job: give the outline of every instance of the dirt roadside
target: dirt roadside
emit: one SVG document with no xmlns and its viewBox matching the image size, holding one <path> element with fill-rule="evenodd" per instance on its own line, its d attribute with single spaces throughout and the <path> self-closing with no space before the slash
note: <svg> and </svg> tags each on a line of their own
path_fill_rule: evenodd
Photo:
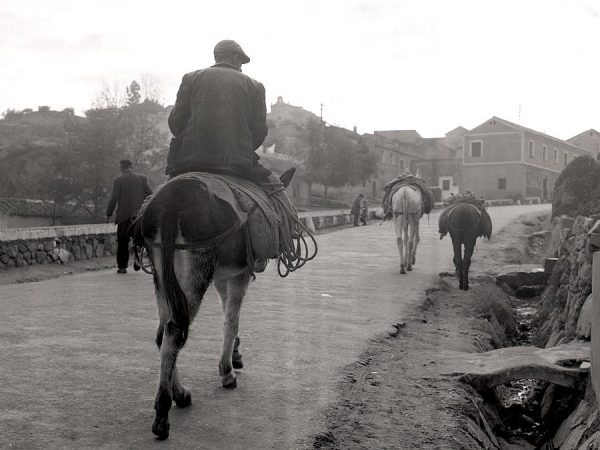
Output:
<svg viewBox="0 0 600 450">
<path fill-rule="evenodd" d="M 541 226 L 539 212 L 522 217 L 496 235 L 485 245 L 480 245 L 473 259 L 472 289 L 467 293 L 459 290 L 455 278 L 442 273 L 438 285 L 428 290 L 422 306 L 384 334 L 372 339 L 359 360 L 343 369 L 343 378 L 338 387 L 339 394 L 338 401 L 324 412 L 327 428 L 314 438 L 313 448 L 326 449 L 468 449 L 491 448 L 491 442 L 477 429 L 476 422 L 479 413 L 473 402 L 478 397 L 469 386 L 443 375 L 443 353 L 450 351 L 476 352 L 490 348 L 490 335 L 482 330 L 481 320 L 472 313 L 477 305 L 478 285 L 493 282 L 492 275 L 511 271 L 518 267 L 526 267 L 533 262 L 531 257 L 523 253 L 522 236 L 538 230 Z"/>
</svg>

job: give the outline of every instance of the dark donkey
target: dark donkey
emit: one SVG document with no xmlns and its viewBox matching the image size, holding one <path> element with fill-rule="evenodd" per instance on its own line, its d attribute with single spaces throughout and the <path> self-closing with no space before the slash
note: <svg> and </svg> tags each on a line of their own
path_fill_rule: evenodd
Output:
<svg viewBox="0 0 600 450">
<path fill-rule="evenodd" d="M 469 271 L 471 263 L 471 259 L 476 243 L 477 237 L 484 236 L 490 239 L 492 231 L 492 223 L 486 211 L 470 203 L 462 202 L 451 206 L 440 216 L 440 233 L 442 233 L 440 240 L 448 231 L 451 237 L 454 253 L 453 261 L 455 265 L 457 274 L 459 281 L 459 288 L 466 291 L 469 290 Z"/>
<path fill-rule="evenodd" d="M 203 297 L 212 280 L 221 299 L 225 318 L 223 347 L 219 367 L 223 388 L 235 388 L 237 384 L 235 370 L 244 367 L 239 351 L 238 324 L 241 304 L 253 272 L 248 265 L 246 237 L 242 229 L 236 226 L 236 219 L 230 207 L 217 199 L 202 185 L 191 180 L 175 178 L 162 187 L 145 207 L 139 218 L 139 227 L 152 261 L 154 281 L 159 313 L 159 323 L 156 340 L 161 356 L 160 380 L 155 401 L 156 416 L 151 430 L 160 440 L 169 437 L 169 412 L 173 399 L 178 407 L 188 407 L 191 403 L 191 394 L 180 382 L 176 362 L 178 354 L 186 342 L 190 325 L 198 311 Z M 281 176 L 282 183 L 287 187 L 294 173 L 293 168 Z"/>
</svg>

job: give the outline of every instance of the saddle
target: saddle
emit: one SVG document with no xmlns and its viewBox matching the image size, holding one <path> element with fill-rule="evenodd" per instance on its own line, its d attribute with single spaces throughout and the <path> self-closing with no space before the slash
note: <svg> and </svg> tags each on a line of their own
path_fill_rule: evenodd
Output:
<svg viewBox="0 0 600 450">
<path fill-rule="evenodd" d="M 459 205 L 468 205 L 476 211 L 479 217 L 479 231 L 478 236 L 482 236 L 487 237 L 488 241 L 491 238 L 492 228 L 491 218 L 485 208 L 484 202 L 474 198 L 460 198 L 455 201 L 441 213 L 438 222 L 438 230 L 441 239 L 449 232 L 449 223 L 453 210 Z"/>
<path fill-rule="evenodd" d="M 424 214 L 429 214 L 433 208 L 434 202 L 433 193 L 425 180 L 409 175 L 401 175 L 385 185 L 385 193 L 382 201 L 382 205 L 384 212 L 384 219 L 390 219 L 393 217 L 392 198 L 395 193 L 402 187 L 407 186 L 411 187 L 413 190 L 422 192 L 421 193 Z"/>
</svg>

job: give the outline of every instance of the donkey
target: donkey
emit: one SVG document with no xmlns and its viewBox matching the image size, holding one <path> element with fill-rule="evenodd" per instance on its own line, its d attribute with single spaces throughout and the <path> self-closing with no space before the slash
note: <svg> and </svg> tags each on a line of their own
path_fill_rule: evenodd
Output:
<svg viewBox="0 0 600 450">
<path fill-rule="evenodd" d="M 423 205 L 421 192 L 408 186 L 402 186 L 392 195 L 392 208 L 394 215 L 394 225 L 397 245 L 400 255 L 400 273 L 405 275 L 407 270 L 411 271 L 413 266 L 416 262 L 416 254 L 417 246 L 420 240 L 419 231 L 419 223 L 423 213 Z"/>
<path fill-rule="evenodd" d="M 203 185 L 185 178 L 172 180 L 156 193 L 142 213 L 139 221 L 143 238 L 154 268 L 153 275 L 159 315 L 156 343 L 160 351 L 161 363 L 159 384 L 154 406 L 156 413 L 152 428 L 153 433 L 160 439 L 168 438 L 170 425 L 168 415 L 173 401 L 181 408 L 191 405 L 191 392 L 181 384 L 176 364 L 178 353 L 186 343 L 189 327 L 197 313 L 206 290 L 212 281 L 221 299 L 224 316 L 224 338 L 219 370 L 223 387 L 229 389 L 237 387 L 235 370 L 244 367 L 239 349 L 238 325 L 241 305 L 249 283 L 253 276 L 253 269 L 248 266 L 247 243 L 243 230 L 236 226 L 236 219 L 230 207 L 215 198 Z M 295 169 L 289 169 L 280 178 L 285 188 L 289 185 Z"/>
<path fill-rule="evenodd" d="M 486 236 L 489 240 L 491 236 L 491 221 L 488 222 L 490 216 L 479 211 L 477 207 L 468 203 L 459 203 L 452 207 L 448 217 L 447 228 L 452 240 L 454 255 L 453 261 L 456 269 L 456 273 L 459 280 L 459 289 L 469 291 L 469 272 L 471 263 L 471 259 L 476 243 L 478 236 Z"/>
</svg>

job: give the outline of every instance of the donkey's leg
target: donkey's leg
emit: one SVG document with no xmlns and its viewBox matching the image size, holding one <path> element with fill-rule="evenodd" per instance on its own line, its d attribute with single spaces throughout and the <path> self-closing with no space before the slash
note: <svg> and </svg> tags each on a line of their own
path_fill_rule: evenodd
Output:
<svg viewBox="0 0 600 450">
<path fill-rule="evenodd" d="M 178 371 L 177 367 L 175 366 L 173 371 L 172 384 L 173 399 L 179 408 L 184 408 L 190 406 L 192 403 L 190 390 L 184 387 L 179 380 Z"/>
<path fill-rule="evenodd" d="M 407 270 L 412 272 L 412 268 L 414 256 L 415 234 L 415 222 L 416 214 L 409 214 L 408 227 L 408 235 L 407 258 Z"/>
<path fill-rule="evenodd" d="M 173 375 L 175 371 L 176 360 L 178 353 L 183 346 L 187 332 L 170 318 L 165 325 L 161 348 L 161 368 L 159 386 L 155 401 L 156 416 L 152 428 L 153 433 L 160 439 L 164 439 L 168 438 L 170 425 L 168 418 L 168 414 L 172 403 L 172 395 Z"/>
<path fill-rule="evenodd" d="M 410 258 L 410 243 L 409 226 L 409 222 L 410 218 L 408 216 L 403 218 L 403 223 L 402 227 L 403 231 L 403 256 L 402 254 L 403 259 L 402 266 L 406 265 L 408 270 L 412 270 Z"/>
<path fill-rule="evenodd" d="M 454 263 L 456 268 L 457 276 L 459 280 L 459 288 L 463 290 L 463 282 L 462 273 L 463 269 L 462 254 L 462 244 L 460 238 L 457 236 L 451 236 L 452 240 L 454 255 Z"/>
<path fill-rule="evenodd" d="M 396 237 L 396 243 L 398 248 L 400 259 L 400 273 L 405 275 L 405 264 L 403 252 L 402 229 L 402 215 L 395 214 L 394 221 L 394 225 Z"/>
<path fill-rule="evenodd" d="M 233 370 L 232 359 L 233 349 L 238 333 L 239 317 L 242 301 L 246 291 L 250 278 L 248 272 L 245 271 L 227 280 L 227 299 L 224 308 L 225 321 L 224 322 L 224 337 L 223 348 L 221 358 L 219 365 L 219 370 L 222 380 L 223 387 L 228 388 L 235 388 L 237 384 L 235 372 Z"/>
<path fill-rule="evenodd" d="M 416 257 L 417 247 L 420 241 L 419 224 L 420 226 L 420 218 L 417 213 L 417 215 L 415 215 L 415 220 L 414 224 L 415 228 L 415 232 L 414 236 L 412 254 L 412 265 L 416 264 Z"/>
<path fill-rule="evenodd" d="M 469 273 L 471 262 L 471 258 L 474 251 L 476 240 L 476 236 L 475 238 L 469 239 L 465 243 L 465 249 L 463 261 L 463 289 L 468 292 L 469 289 Z"/>
<path fill-rule="evenodd" d="M 214 285 L 220 297 L 224 316 L 226 313 L 227 299 L 228 297 L 227 282 L 223 280 L 214 280 Z M 239 369 L 243 368 L 242 356 L 239 351 L 239 347 L 240 341 L 239 336 L 236 336 L 232 356 L 232 364 L 234 369 Z"/>
<path fill-rule="evenodd" d="M 177 405 L 179 407 L 183 408 L 191 405 L 191 392 L 180 384 L 177 368 L 175 365 L 173 372 L 172 379 L 172 391 L 173 399 Z M 164 297 L 159 289 L 157 289 L 156 293 L 158 301 L 159 313 L 159 326 L 157 332 L 156 343 L 159 349 L 161 349 L 164 333 L 165 325 L 169 318 L 169 312 Z"/>
</svg>

